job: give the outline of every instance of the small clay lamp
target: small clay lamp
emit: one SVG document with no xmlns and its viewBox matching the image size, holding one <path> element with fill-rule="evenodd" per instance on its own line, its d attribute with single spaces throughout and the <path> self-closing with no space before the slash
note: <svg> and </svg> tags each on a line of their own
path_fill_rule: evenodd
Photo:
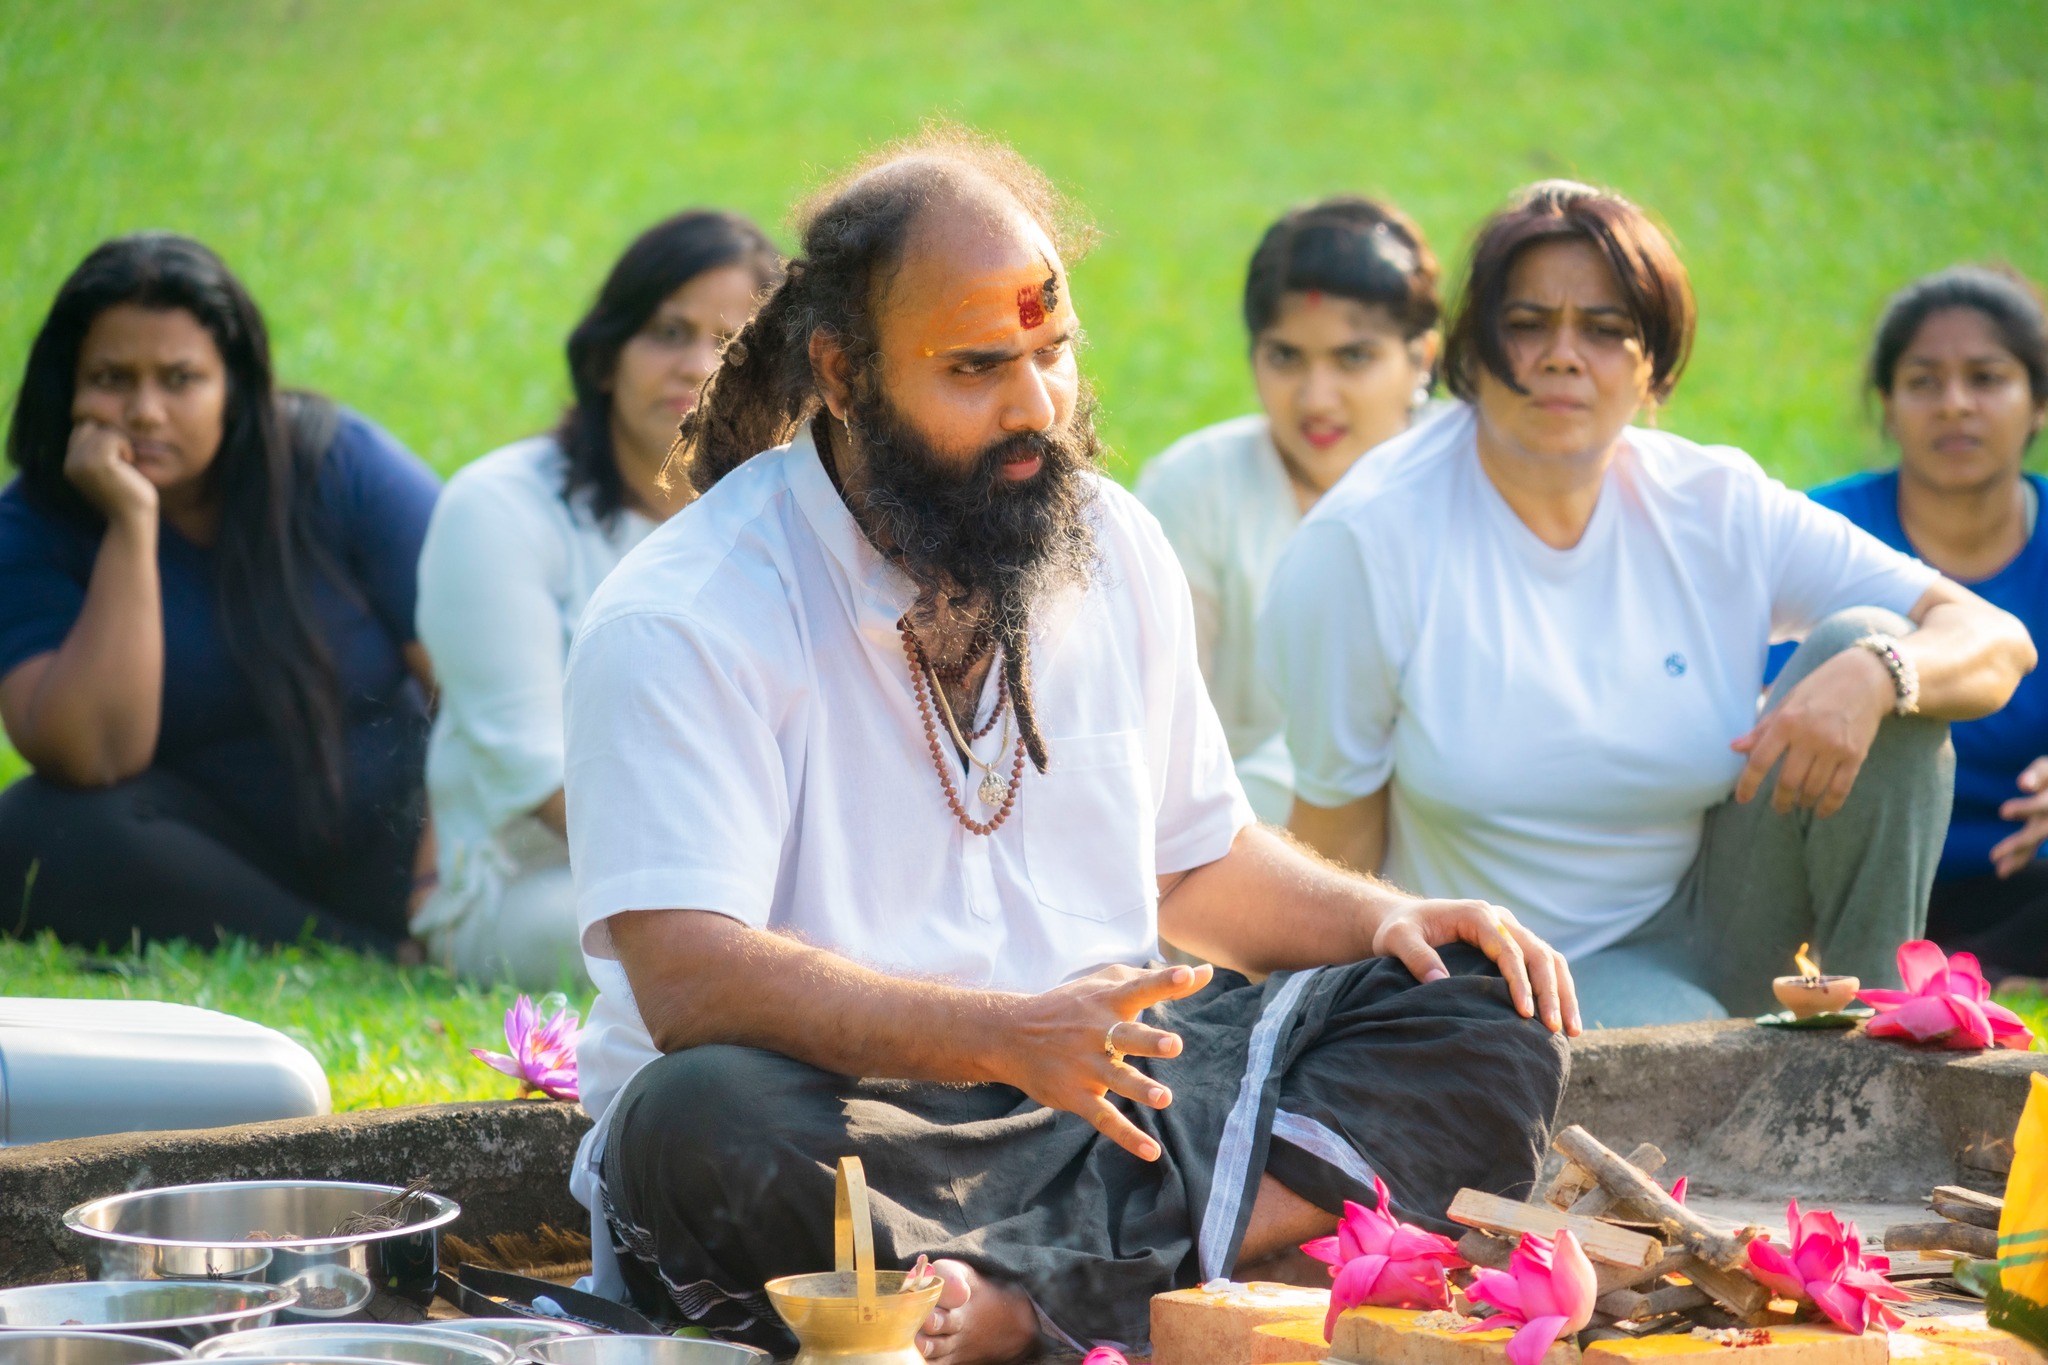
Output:
<svg viewBox="0 0 2048 1365">
<path fill-rule="evenodd" d="M 1817 1015 L 1841 1011 L 1853 1002 L 1860 988 L 1860 978 L 1847 975 L 1822 975 L 1817 963 L 1807 956 L 1808 944 L 1803 943 L 1794 958 L 1800 974 L 1776 977 L 1773 982 L 1773 991 L 1779 1002 L 1791 1011 L 1795 1019 L 1803 1020 Z"/>
</svg>

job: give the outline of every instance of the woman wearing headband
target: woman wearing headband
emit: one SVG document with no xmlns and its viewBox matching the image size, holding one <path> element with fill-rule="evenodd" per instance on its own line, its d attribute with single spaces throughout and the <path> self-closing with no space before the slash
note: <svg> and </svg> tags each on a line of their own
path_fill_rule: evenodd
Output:
<svg viewBox="0 0 2048 1365">
<path fill-rule="evenodd" d="M 1360 197 L 1335 197 L 1289 212 L 1267 229 L 1251 259 L 1242 306 L 1261 411 L 1204 428 L 1181 439 L 1145 466 L 1135 490 L 1160 521 L 1191 583 L 1201 667 L 1228 737 L 1240 779 L 1258 815 L 1269 823 L 1284 824 L 1292 801 L 1292 778 L 1277 704 L 1257 683 L 1254 661 L 1255 614 L 1280 550 L 1310 507 L 1368 450 L 1404 430 L 1428 399 L 1437 351 L 1437 264 L 1418 228 L 1396 208 Z"/>
</svg>

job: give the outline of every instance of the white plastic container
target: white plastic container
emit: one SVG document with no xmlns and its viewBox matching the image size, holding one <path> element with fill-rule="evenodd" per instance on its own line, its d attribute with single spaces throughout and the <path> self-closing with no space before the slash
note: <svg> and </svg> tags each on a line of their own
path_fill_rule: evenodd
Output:
<svg viewBox="0 0 2048 1365">
<path fill-rule="evenodd" d="M 141 1131 L 204 1128 L 328 1113 L 332 1105 L 328 1082 L 317 1060 L 304 1047 L 277 1031 L 223 1013 L 164 1002 L 0 997 L 0 1147 L 68 1138 Z"/>
</svg>

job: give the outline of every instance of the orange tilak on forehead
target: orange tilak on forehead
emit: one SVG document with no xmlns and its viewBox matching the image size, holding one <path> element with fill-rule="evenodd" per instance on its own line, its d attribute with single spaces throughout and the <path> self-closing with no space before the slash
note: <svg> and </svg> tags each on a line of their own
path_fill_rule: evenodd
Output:
<svg viewBox="0 0 2048 1365">
<path fill-rule="evenodd" d="M 920 347 L 924 356 L 931 357 L 955 351 L 987 349 L 1012 343 L 1042 329 L 1062 324 L 1073 315 L 1057 272 L 1043 263 L 1036 266 L 1009 271 L 985 278 L 955 304 L 935 309 L 926 321 Z"/>
</svg>

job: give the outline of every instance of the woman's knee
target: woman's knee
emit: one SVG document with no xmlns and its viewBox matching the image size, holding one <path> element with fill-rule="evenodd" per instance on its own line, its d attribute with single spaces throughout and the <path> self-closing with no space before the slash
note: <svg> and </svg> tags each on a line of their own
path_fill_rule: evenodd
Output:
<svg viewBox="0 0 2048 1365">
<path fill-rule="evenodd" d="M 1865 606 L 1845 609 L 1824 619 L 1814 627 L 1791 657 L 1772 688 L 1771 699 L 1773 705 L 1791 687 L 1831 657 L 1855 645 L 1856 641 L 1874 633 L 1903 637 L 1918 628 L 1909 619 L 1885 608 Z"/>
</svg>

